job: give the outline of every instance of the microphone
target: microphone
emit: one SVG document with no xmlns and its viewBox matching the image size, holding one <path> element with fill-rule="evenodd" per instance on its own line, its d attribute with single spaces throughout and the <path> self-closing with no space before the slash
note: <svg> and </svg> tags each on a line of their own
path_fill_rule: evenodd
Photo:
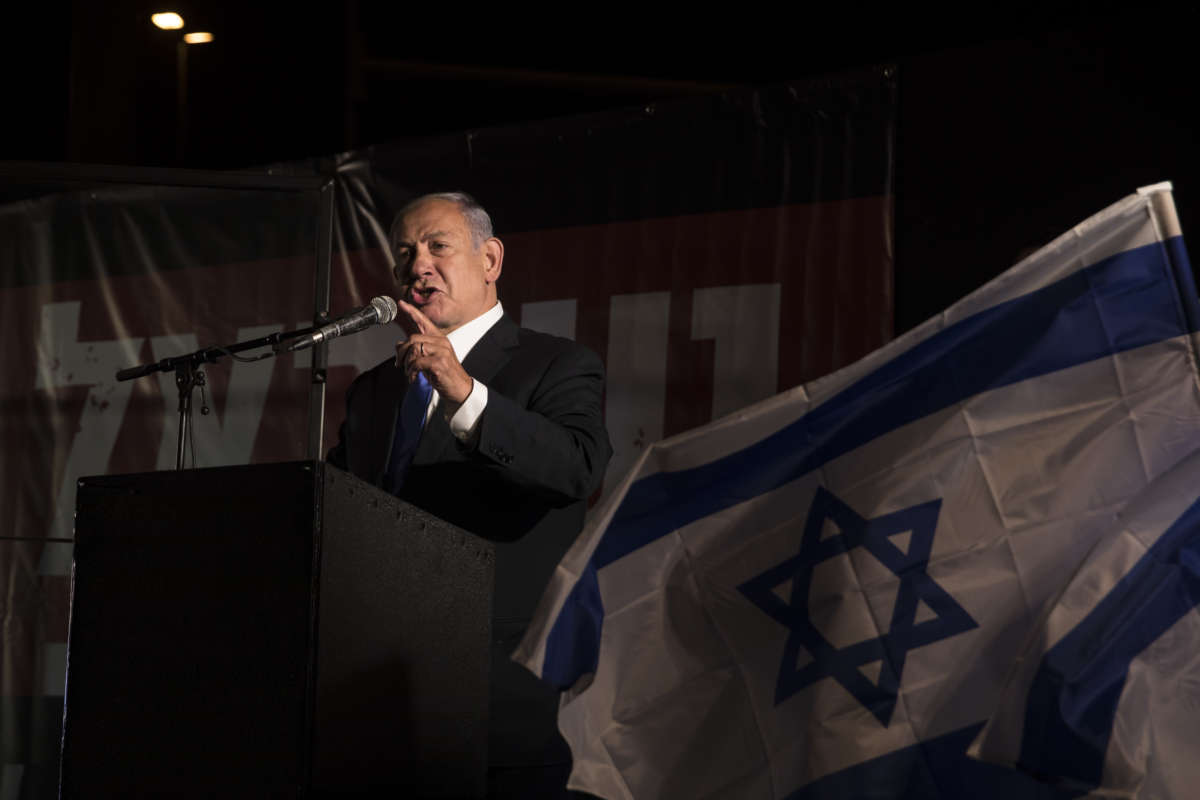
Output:
<svg viewBox="0 0 1200 800">
<path fill-rule="evenodd" d="M 357 332 L 376 324 L 386 324 L 394 320 L 398 312 L 398 306 L 392 298 L 387 296 L 378 296 L 371 300 L 370 304 L 347 313 L 338 319 L 292 342 L 286 347 L 287 351 L 300 350 L 343 335 Z"/>
</svg>

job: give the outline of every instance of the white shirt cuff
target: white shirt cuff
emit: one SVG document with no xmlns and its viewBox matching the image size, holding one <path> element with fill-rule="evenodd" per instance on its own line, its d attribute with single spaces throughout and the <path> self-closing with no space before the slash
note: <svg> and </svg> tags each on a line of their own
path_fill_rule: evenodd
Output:
<svg viewBox="0 0 1200 800">
<path fill-rule="evenodd" d="M 450 418 L 449 425 L 452 433 L 461 443 L 469 443 L 475 435 L 478 429 L 479 422 L 486 407 L 488 396 L 487 386 L 474 379 L 471 392 Z"/>
</svg>

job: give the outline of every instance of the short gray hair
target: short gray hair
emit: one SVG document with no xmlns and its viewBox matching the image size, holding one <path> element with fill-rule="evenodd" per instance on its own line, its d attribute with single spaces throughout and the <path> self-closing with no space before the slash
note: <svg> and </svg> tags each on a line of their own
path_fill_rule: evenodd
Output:
<svg viewBox="0 0 1200 800">
<path fill-rule="evenodd" d="M 389 233 L 389 243 L 394 253 L 397 244 L 396 239 L 401 222 L 406 215 L 415 208 L 429 201 L 438 200 L 454 203 L 458 207 L 466 222 L 471 235 L 473 245 L 477 251 L 486 240 L 493 237 L 493 225 L 489 214 L 470 194 L 458 191 L 425 194 L 406 203 L 394 217 Z"/>
</svg>

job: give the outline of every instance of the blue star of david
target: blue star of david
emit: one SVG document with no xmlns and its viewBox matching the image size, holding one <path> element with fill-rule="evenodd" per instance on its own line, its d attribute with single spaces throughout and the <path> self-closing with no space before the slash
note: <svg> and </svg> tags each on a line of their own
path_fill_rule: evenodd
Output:
<svg viewBox="0 0 1200 800">
<path fill-rule="evenodd" d="M 789 629 L 776 685 L 775 700 L 776 706 L 826 676 L 835 679 L 886 727 L 890 723 L 908 651 L 979 627 L 966 611 L 926 573 L 941 502 L 936 500 L 866 520 L 831 493 L 819 487 L 806 520 L 799 553 L 737 587 L 759 609 Z M 814 566 L 841 555 L 861 545 L 901 580 L 889 629 L 880 636 L 842 648 L 834 647 L 811 622 L 808 606 Z M 771 590 L 792 579 L 791 601 L 786 603 Z M 904 552 L 888 537 L 912 531 L 908 551 Z M 874 683 L 858 668 L 880 661 L 879 679 Z M 921 600 L 936 614 L 918 623 L 915 618 Z M 821 539 L 827 518 L 837 526 L 839 533 Z M 813 660 L 797 668 L 801 646 L 806 649 Z"/>
</svg>

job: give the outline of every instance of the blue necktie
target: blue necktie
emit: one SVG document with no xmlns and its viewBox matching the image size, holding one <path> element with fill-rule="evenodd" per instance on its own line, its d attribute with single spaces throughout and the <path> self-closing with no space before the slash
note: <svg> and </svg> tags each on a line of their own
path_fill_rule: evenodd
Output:
<svg viewBox="0 0 1200 800">
<path fill-rule="evenodd" d="M 416 382 L 410 385 L 399 407 L 389 463 L 384 475 L 383 487 L 392 493 L 397 494 L 403 485 L 406 474 L 420 439 L 427 408 L 432 394 L 432 387 L 423 372 L 418 372 Z"/>
</svg>

